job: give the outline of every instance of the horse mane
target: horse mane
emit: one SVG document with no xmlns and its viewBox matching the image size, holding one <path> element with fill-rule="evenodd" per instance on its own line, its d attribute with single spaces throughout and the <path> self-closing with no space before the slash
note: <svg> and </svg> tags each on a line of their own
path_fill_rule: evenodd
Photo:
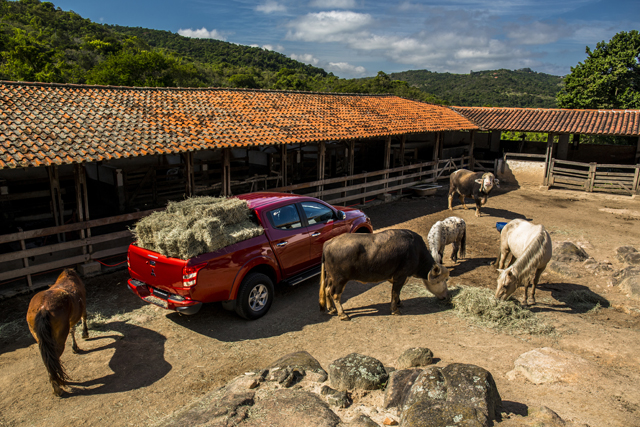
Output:
<svg viewBox="0 0 640 427">
<path fill-rule="evenodd" d="M 539 233 L 535 239 L 528 245 L 521 257 L 516 260 L 514 264 L 510 267 L 516 277 L 518 286 L 522 285 L 522 283 L 526 283 L 533 276 L 545 254 L 545 249 L 549 239 L 549 237 L 544 227 L 540 225 L 541 228 Z"/>
</svg>

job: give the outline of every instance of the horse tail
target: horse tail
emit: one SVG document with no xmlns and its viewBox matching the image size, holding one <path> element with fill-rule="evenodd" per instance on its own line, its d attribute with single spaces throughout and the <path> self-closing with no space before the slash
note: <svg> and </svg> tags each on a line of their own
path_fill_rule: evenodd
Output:
<svg viewBox="0 0 640 427">
<path fill-rule="evenodd" d="M 460 257 L 462 258 L 466 258 L 466 224 L 463 230 L 462 237 L 460 245 Z"/>
<path fill-rule="evenodd" d="M 441 258 L 440 260 L 439 254 L 441 247 L 441 231 L 442 225 L 441 221 L 437 221 L 432 227 L 429 232 L 427 240 L 428 240 L 429 250 L 433 258 L 436 263 L 441 263 Z"/>
<path fill-rule="evenodd" d="M 319 303 L 320 311 L 325 311 L 326 307 L 326 275 L 324 261 L 324 253 L 322 254 L 321 269 L 320 285 L 319 296 Z"/>
<path fill-rule="evenodd" d="M 58 344 L 53 335 L 50 312 L 42 308 L 36 315 L 34 321 L 34 330 L 38 340 L 39 348 L 42 359 L 52 381 L 60 385 L 64 385 L 68 383 L 69 378 L 61 362 L 57 352 L 57 348 Z"/>
</svg>

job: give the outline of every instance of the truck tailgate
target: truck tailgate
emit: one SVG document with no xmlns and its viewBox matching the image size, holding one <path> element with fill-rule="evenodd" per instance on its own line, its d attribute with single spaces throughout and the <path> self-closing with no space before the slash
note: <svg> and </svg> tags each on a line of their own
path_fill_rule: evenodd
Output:
<svg viewBox="0 0 640 427">
<path fill-rule="evenodd" d="M 128 252 L 129 270 L 131 277 L 154 287 L 157 288 L 175 292 L 176 288 L 182 288 L 183 273 L 183 269 L 187 261 L 176 258 L 169 258 L 155 252 L 147 250 L 131 244 Z"/>
</svg>

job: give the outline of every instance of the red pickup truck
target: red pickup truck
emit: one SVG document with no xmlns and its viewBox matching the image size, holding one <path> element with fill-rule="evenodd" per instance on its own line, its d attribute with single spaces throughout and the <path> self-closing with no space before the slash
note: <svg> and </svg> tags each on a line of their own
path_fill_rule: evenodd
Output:
<svg viewBox="0 0 640 427">
<path fill-rule="evenodd" d="M 129 289 L 145 301 L 186 314 L 196 314 L 204 303 L 221 301 L 224 308 L 236 311 L 241 317 L 251 320 L 262 317 L 270 309 L 274 296 L 274 284 L 279 283 L 294 285 L 320 273 L 321 256 L 324 242 L 342 233 L 372 233 L 371 220 L 360 210 L 343 207 L 335 207 L 315 198 L 283 193 L 257 192 L 236 197 L 247 201 L 252 213 L 252 218 L 264 228 L 265 234 L 186 260 L 167 257 L 131 244 L 128 251 Z"/>
</svg>

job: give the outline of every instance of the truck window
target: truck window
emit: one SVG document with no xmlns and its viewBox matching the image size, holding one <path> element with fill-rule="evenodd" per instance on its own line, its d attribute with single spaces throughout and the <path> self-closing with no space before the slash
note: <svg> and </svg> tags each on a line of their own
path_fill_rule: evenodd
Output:
<svg viewBox="0 0 640 427">
<path fill-rule="evenodd" d="M 314 202 L 302 202 L 301 204 L 302 206 L 309 225 L 312 225 L 321 223 L 325 223 L 334 218 L 334 212 L 329 208 L 322 204 Z"/>
<path fill-rule="evenodd" d="M 295 205 L 290 205 L 284 206 L 269 212 L 270 217 L 274 227 L 280 229 L 294 229 L 302 227 L 301 220 Z"/>
</svg>

